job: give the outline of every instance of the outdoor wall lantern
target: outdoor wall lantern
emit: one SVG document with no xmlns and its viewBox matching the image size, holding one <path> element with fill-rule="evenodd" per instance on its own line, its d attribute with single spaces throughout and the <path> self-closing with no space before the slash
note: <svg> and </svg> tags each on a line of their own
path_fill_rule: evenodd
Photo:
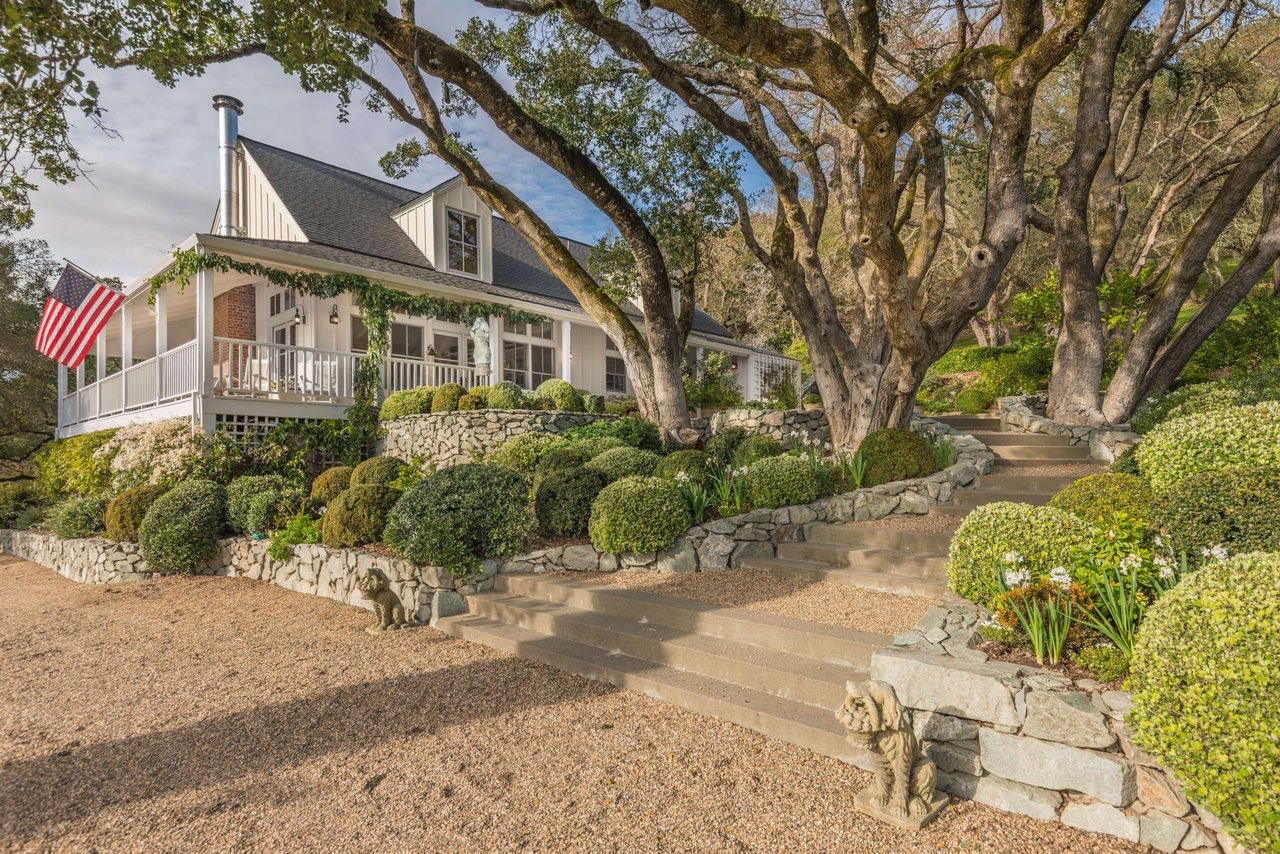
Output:
<svg viewBox="0 0 1280 854">
<path fill-rule="evenodd" d="M 332 325 L 338 325 L 340 322 L 340 316 L 339 309 L 336 303 L 334 303 L 329 314 L 329 323 Z"/>
<path fill-rule="evenodd" d="M 301 313 L 300 307 L 295 307 L 295 310 L 292 322 L 295 325 L 305 325 L 306 321 L 305 315 Z"/>
</svg>

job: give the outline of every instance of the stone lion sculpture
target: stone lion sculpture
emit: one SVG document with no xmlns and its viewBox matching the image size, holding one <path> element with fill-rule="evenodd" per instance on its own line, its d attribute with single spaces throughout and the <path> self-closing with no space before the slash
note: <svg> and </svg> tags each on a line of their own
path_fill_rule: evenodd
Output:
<svg viewBox="0 0 1280 854">
<path fill-rule="evenodd" d="M 388 629 L 400 628 L 411 624 L 407 618 L 404 606 L 394 592 L 390 590 L 386 580 L 381 574 L 370 570 L 356 579 L 356 587 L 362 598 L 372 602 L 374 612 L 378 622 L 366 630 L 375 634 Z"/>
<path fill-rule="evenodd" d="M 891 684 L 880 681 L 869 681 L 862 684 L 847 682 L 848 697 L 835 715 L 846 730 L 848 743 L 871 751 L 877 765 L 876 780 L 855 797 L 855 806 L 874 817 L 904 828 L 918 829 L 935 817 L 947 803 L 947 796 L 936 791 L 937 774 L 935 764 L 923 755 L 920 743 Z"/>
</svg>

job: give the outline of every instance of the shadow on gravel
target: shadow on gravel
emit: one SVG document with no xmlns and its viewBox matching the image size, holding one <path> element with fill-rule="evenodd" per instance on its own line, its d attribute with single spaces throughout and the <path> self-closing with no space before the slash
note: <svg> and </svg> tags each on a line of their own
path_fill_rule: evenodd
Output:
<svg viewBox="0 0 1280 854">
<path fill-rule="evenodd" d="M 366 748 L 375 740 L 432 736 L 444 728 L 618 690 L 609 686 L 583 682 L 566 675 L 558 690 L 548 690 L 548 671 L 528 661 L 504 658 L 358 684 L 228 715 L 202 719 L 182 727 L 66 750 L 39 758 L 6 763 L 0 767 L 0 836 L 9 844 L 29 841 L 49 825 L 92 818 L 105 809 L 187 790 L 232 782 L 246 775 L 291 766 L 315 756 Z"/>
</svg>

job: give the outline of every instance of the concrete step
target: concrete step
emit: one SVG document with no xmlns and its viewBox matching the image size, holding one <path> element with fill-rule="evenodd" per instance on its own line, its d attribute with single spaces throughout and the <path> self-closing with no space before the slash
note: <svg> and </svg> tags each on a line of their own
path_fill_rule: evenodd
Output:
<svg viewBox="0 0 1280 854">
<path fill-rule="evenodd" d="M 999 416 L 995 415 L 943 415 L 933 419 L 960 430 L 1001 430 L 1001 422 Z"/>
<path fill-rule="evenodd" d="M 1038 460 L 1045 464 L 1060 462 L 1076 462 L 1087 461 L 1091 459 L 1088 445 L 1079 445 L 1056 447 L 1034 445 L 996 445 L 991 447 L 998 463 L 1010 460 Z"/>
<path fill-rule="evenodd" d="M 920 554 L 941 554 L 947 552 L 952 536 L 951 532 L 935 532 L 898 528 L 876 528 L 861 524 L 844 525 L 822 525 L 811 528 L 809 532 L 809 541 L 814 542 L 829 543 L 860 547 L 893 549 L 897 551 Z"/>
<path fill-rule="evenodd" d="M 1037 434 L 1009 432 L 1005 433 L 986 433 L 982 435 L 980 441 L 989 446 L 1005 445 L 1071 446 L 1070 440 L 1063 436 L 1057 436 L 1045 434 Z"/>
<path fill-rule="evenodd" d="M 645 694 L 653 698 L 675 704 L 696 713 L 718 717 L 754 731 L 872 771 L 873 766 L 870 754 L 847 743 L 844 732 L 834 717 L 836 706 L 821 707 L 790 700 L 652 662 L 479 616 L 469 614 L 439 620 L 436 628 L 447 634 L 548 665 L 567 672 Z"/>
<path fill-rule="evenodd" d="M 760 647 L 689 633 L 660 624 L 628 620 L 507 593 L 493 592 L 473 596 L 467 601 L 472 614 L 560 638 L 736 685 L 752 686 L 779 697 L 833 709 L 844 701 L 846 681 L 865 679 L 870 659 L 869 651 L 861 669 L 808 659 Z"/>
<path fill-rule="evenodd" d="M 980 491 L 1025 492 L 1047 492 L 1053 495 L 1075 481 L 1077 477 L 1073 475 L 1036 475 L 990 474 L 979 477 L 973 490 Z"/>
<path fill-rule="evenodd" d="M 572 580 L 548 579 L 535 575 L 500 575 L 496 577 L 495 591 L 539 599 L 633 622 L 644 620 L 680 631 L 758 647 L 846 667 L 864 667 L 873 653 L 887 645 L 886 635 L 793 619 L 780 616 L 657 594 L 642 590 L 605 587 Z"/>
<path fill-rule="evenodd" d="M 782 558 L 749 558 L 741 562 L 744 568 L 767 571 L 783 577 L 797 577 L 815 581 L 823 581 L 908 596 L 937 597 L 945 591 L 945 582 L 851 569 L 828 568 L 813 563 Z"/>
<path fill-rule="evenodd" d="M 929 579 L 945 579 L 946 553 L 930 554 L 914 554 L 887 549 L 865 548 L 854 548 L 841 544 L 802 541 L 779 544 L 777 556 L 784 559 L 802 561 L 816 564 L 825 568 L 843 568 Z"/>
<path fill-rule="evenodd" d="M 1029 467 L 1065 465 L 1076 465 L 1093 462 L 1090 458 L 1082 458 L 1078 456 L 1056 458 L 1030 458 L 1026 459 L 996 458 L 996 465 L 1002 469 Z"/>
<path fill-rule="evenodd" d="M 961 490 L 956 492 L 953 497 L 953 503 L 958 506 L 967 507 L 973 507 L 1003 501 L 1023 503 L 1037 505 L 1045 505 L 1052 496 L 1054 492 L 1020 492 L 991 489 L 993 490 Z"/>
</svg>

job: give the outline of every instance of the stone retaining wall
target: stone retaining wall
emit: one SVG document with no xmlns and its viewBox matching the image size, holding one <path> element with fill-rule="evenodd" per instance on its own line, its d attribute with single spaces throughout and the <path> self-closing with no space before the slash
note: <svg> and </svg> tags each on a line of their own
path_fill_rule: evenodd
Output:
<svg viewBox="0 0 1280 854">
<path fill-rule="evenodd" d="M 1036 395 L 1024 395 L 999 398 L 998 407 L 1003 429 L 1012 432 L 1039 433 L 1068 437 L 1071 444 L 1089 444 L 1091 458 L 1109 464 L 1123 452 L 1141 441 L 1141 435 L 1125 429 L 1126 425 L 1117 425 L 1113 427 L 1098 427 L 1061 424 L 1045 417 L 1045 399 Z"/>
<path fill-rule="evenodd" d="M 815 440 L 824 446 L 831 441 L 831 432 L 825 413 L 821 410 L 771 410 L 742 408 L 725 410 L 693 421 L 692 426 L 702 434 L 704 440 L 728 427 L 740 427 L 748 432 L 768 435 L 785 445 Z"/>
<path fill-rule="evenodd" d="M 486 410 L 411 415 L 381 422 L 386 435 L 379 441 L 379 452 L 408 461 L 416 457 L 424 458 L 425 463 L 443 467 L 472 461 L 475 456 L 493 451 L 512 436 L 529 432 L 561 433 L 597 420 L 611 420 L 618 417 L 613 415 L 523 410 Z"/>
<path fill-rule="evenodd" d="M 1173 776 L 1133 744 L 1124 718 L 1132 702 L 1127 691 L 1107 690 L 1094 680 L 1077 680 L 1044 669 L 988 660 L 976 628 L 987 612 L 950 592 L 924 615 L 914 630 L 896 636 L 893 648 L 876 653 L 871 662 L 871 678 L 892 684 L 904 706 L 912 709 L 913 726 L 938 768 L 940 789 L 1000 809 L 1147 844 L 1162 852 L 1240 852 L 1215 816 L 1189 802 Z"/>
</svg>

